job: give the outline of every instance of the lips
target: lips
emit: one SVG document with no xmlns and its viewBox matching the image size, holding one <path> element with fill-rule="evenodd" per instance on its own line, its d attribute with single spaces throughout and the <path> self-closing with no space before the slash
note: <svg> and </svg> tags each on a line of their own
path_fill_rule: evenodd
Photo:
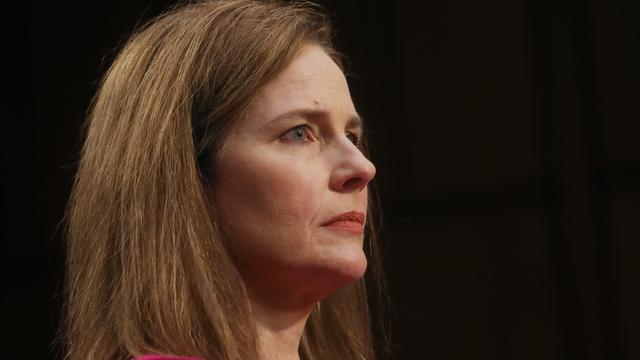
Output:
<svg viewBox="0 0 640 360">
<path fill-rule="evenodd" d="M 343 231 L 356 234 L 364 234 L 365 213 L 354 211 L 349 211 L 351 212 L 346 212 L 335 217 L 323 224 L 324 227 L 330 228 L 334 230 Z"/>
</svg>

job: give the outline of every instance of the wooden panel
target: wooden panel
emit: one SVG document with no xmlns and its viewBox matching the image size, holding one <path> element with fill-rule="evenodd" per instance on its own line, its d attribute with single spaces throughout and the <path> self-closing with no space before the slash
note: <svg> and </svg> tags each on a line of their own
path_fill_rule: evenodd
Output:
<svg viewBox="0 0 640 360">
<path fill-rule="evenodd" d="M 460 2 L 426 2 L 418 8 L 398 7 L 398 41 L 403 60 L 403 76 L 406 113 L 411 126 L 404 136 L 412 161 L 413 186 L 417 192 L 455 189 L 523 178 L 539 172 L 539 130 L 533 118 L 526 26 L 522 1 L 501 1 L 487 2 L 464 1 Z"/>
<path fill-rule="evenodd" d="M 398 336 L 399 348 L 398 359 L 424 358 L 461 359 L 560 359 L 554 317 L 552 288 L 546 230 L 540 212 L 525 212 L 513 214 L 492 216 L 480 216 L 474 219 L 427 225 L 416 223 L 391 226 L 391 253 L 389 266 L 399 326 Z"/>
<path fill-rule="evenodd" d="M 615 274 L 618 280 L 619 300 L 620 298 L 619 311 L 621 315 L 622 335 L 621 341 L 624 351 L 624 359 L 640 359 L 640 351 L 640 309 L 638 305 L 640 301 L 640 191 L 617 192 L 612 198 L 612 232 L 615 249 L 614 254 Z"/>
</svg>

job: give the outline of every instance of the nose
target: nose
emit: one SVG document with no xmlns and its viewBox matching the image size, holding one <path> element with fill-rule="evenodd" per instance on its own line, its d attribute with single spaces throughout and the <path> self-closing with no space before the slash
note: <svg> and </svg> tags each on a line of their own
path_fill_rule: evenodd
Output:
<svg viewBox="0 0 640 360">
<path fill-rule="evenodd" d="M 347 141 L 348 145 L 340 151 L 336 153 L 338 159 L 331 175 L 330 186 L 333 191 L 344 193 L 349 192 L 359 192 L 363 190 L 376 174 L 376 169 L 372 162 L 368 160 L 360 150 L 351 143 Z"/>
</svg>

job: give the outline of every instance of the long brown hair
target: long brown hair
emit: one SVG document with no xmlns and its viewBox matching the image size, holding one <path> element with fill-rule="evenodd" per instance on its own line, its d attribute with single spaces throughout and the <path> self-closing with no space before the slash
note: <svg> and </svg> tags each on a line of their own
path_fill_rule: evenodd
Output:
<svg viewBox="0 0 640 360">
<path fill-rule="evenodd" d="M 321 7 L 305 2 L 287 3 L 272 1 L 235 0 L 198 2 L 176 7 L 137 30 L 125 45 L 101 82 L 84 127 L 86 133 L 76 177 L 67 208 L 67 254 L 64 338 L 68 359 L 125 359 L 137 354 L 152 353 L 196 356 L 212 360 L 258 358 L 257 337 L 245 288 L 215 222 L 215 209 L 206 201 L 207 179 L 216 176 L 213 164 L 226 131 L 242 114 L 258 89 L 284 70 L 305 43 L 320 44 L 339 65 L 340 60 L 331 42 L 331 25 Z M 369 268 L 365 277 L 321 301 L 308 319 L 299 349 L 303 359 L 375 359 L 374 347 L 386 348 L 386 330 L 372 332 L 367 291 L 384 301 L 384 287 L 373 211 L 377 200 L 372 198 L 365 240 Z M 382 336 L 374 341 L 374 333 Z"/>
</svg>

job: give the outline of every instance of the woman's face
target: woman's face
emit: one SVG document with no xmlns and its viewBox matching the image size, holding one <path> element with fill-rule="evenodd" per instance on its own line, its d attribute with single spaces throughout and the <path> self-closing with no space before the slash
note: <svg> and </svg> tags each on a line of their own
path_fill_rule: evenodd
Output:
<svg viewBox="0 0 640 360">
<path fill-rule="evenodd" d="M 237 122 L 225 142 L 221 159 L 216 165 L 215 176 L 211 194 L 219 225 L 228 237 L 250 293 L 275 299 L 280 295 L 287 294 L 289 301 L 316 300 L 363 276 L 367 264 L 363 249 L 363 224 L 367 206 L 367 185 L 376 172 L 374 165 L 362 155 L 357 142 L 363 130 L 353 104 L 345 77 L 339 68 L 319 46 L 305 46 L 294 61 L 278 77 L 261 89 L 250 106 L 246 117 Z M 330 222 L 341 214 L 348 214 L 342 221 Z"/>
</svg>

